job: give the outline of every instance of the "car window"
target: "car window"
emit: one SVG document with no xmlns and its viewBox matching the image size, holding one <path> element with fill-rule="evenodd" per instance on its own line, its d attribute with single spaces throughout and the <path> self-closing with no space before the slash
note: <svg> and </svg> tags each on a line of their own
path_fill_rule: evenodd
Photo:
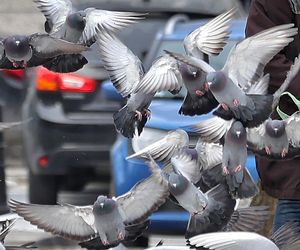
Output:
<svg viewBox="0 0 300 250">
<path fill-rule="evenodd" d="M 217 56 L 211 56 L 209 57 L 210 65 L 217 70 L 221 69 L 224 65 L 226 61 L 228 55 L 231 49 L 237 42 L 238 41 L 232 40 L 227 43 L 222 52 Z M 183 45 L 182 40 L 164 40 L 166 41 L 162 41 L 160 46 L 157 51 L 155 58 L 156 58 L 163 55 L 165 49 L 173 52 L 184 53 L 184 49 Z M 167 91 L 163 91 L 159 92 L 154 96 L 157 98 L 183 98 L 185 95 L 186 91 L 187 90 L 183 87 L 180 92 L 176 95 L 174 95 Z"/>
</svg>

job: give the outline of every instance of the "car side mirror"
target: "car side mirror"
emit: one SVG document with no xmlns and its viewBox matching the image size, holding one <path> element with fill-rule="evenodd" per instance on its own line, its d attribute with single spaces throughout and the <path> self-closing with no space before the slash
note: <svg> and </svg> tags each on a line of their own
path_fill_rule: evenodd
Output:
<svg viewBox="0 0 300 250">
<path fill-rule="evenodd" d="M 107 80 L 103 82 L 101 86 L 101 93 L 109 100 L 118 101 L 122 102 L 124 98 L 117 92 L 116 88 L 115 88 L 110 80 Z"/>
</svg>

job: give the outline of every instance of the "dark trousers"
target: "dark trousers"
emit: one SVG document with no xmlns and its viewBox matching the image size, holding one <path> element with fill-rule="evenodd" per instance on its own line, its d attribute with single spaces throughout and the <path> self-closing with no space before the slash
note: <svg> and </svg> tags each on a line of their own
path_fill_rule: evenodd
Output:
<svg viewBox="0 0 300 250">
<path fill-rule="evenodd" d="M 281 199 L 283 200 L 278 200 L 276 211 L 273 224 L 273 233 L 280 227 L 287 222 L 291 221 L 295 221 L 300 223 L 300 201 L 298 200 L 285 200 Z"/>
</svg>

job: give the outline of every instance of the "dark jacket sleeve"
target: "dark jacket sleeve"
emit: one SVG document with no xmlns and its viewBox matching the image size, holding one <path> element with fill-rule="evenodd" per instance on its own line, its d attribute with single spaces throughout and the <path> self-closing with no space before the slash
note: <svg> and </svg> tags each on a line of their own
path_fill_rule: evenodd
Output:
<svg viewBox="0 0 300 250">
<path fill-rule="evenodd" d="M 251 36 L 265 29 L 278 25 L 290 23 L 295 23 L 295 16 L 291 9 L 290 5 L 288 0 L 253 0 L 251 6 L 245 32 L 247 37 Z M 295 44 L 295 41 L 286 47 L 279 53 L 266 65 L 265 69 L 265 73 L 270 73 L 271 76 L 270 81 L 270 86 L 269 91 L 272 93 L 277 90 L 280 85 L 282 84 L 286 77 L 286 75 L 290 68 L 293 63 L 295 57 L 298 56 L 298 47 L 300 44 Z M 300 72 L 291 84 L 288 90 L 300 98 Z"/>
</svg>

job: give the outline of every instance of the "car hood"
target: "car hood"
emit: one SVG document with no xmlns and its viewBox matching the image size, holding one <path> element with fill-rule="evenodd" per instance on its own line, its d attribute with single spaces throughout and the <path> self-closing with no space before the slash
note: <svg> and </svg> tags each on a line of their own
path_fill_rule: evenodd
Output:
<svg viewBox="0 0 300 250">
<path fill-rule="evenodd" d="M 188 127 L 188 126 L 207 119 L 213 116 L 211 113 L 205 115 L 190 117 L 192 116 L 186 116 L 178 114 L 178 110 L 180 109 L 183 100 L 169 100 L 164 99 L 160 100 L 153 100 L 149 108 L 151 111 L 151 119 L 146 123 L 146 127 L 151 128 L 167 130 L 172 130 L 177 129 L 183 127 Z"/>
</svg>

